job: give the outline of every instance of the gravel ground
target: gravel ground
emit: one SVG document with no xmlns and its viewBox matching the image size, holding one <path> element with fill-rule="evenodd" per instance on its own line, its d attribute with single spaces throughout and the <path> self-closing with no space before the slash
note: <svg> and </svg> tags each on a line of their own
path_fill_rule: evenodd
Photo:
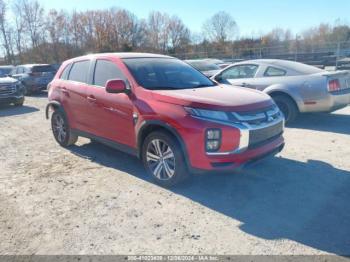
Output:
<svg viewBox="0 0 350 262">
<path fill-rule="evenodd" d="M 264 161 L 240 173 L 224 174 L 211 174 L 196 176 L 189 182 L 170 190 L 162 188 L 150 182 L 138 160 L 102 145 L 91 143 L 86 139 L 79 139 L 78 144 L 68 150 L 58 146 L 52 135 L 49 122 L 44 117 L 44 109 L 47 102 L 46 96 L 28 97 L 23 108 L 1 107 L 0 115 L 0 254 L 204 254 L 323 254 L 327 253 L 350 254 L 350 107 L 329 115 L 321 114 L 304 116 L 292 127 L 285 131 L 286 148 L 279 156 Z"/>
</svg>

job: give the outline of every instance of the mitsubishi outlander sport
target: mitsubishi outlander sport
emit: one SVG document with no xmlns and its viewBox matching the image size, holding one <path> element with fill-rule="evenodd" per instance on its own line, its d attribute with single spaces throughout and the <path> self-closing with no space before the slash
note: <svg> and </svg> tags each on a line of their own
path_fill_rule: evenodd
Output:
<svg viewBox="0 0 350 262">
<path fill-rule="evenodd" d="M 280 111 L 268 95 L 254 90 L 217 84 L 189 65 L 175 58 L 161 55 L 138 53 L 112 53 L 90 55 L 69 60 L 63 63 L 48 88 L 49 103 L 46 109 L 46 115 L 48 119 L 52 110 L 51 123 L 54 137 L 61 146 L 66 147 L 74 144 L 80 136 L 86 137 L 138 157 L 142 160 L 146 170 L 158 184 L 165 186 L 171 186 L 184 180 L 191 173 L 207 171 L 219 171 L 239 169 L 249 163 L 269 155 L 273 155 L 281 151 L 284 145 L 283 133 L 284 127 L 284 118 Z"/>
</svg>

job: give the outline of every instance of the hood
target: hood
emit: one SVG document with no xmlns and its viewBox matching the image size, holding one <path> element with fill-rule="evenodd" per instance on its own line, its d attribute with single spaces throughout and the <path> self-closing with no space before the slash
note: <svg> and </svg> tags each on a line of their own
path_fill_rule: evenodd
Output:
<svg viewBox="0 0 350 262">
<path fill-rule="evenodd" d="M 0 84 L 9 84 L 18 82 L 18 80 L 14 78 L 8 77 L 0 77 Z"/>
<path fill-rule="evenodd" d="M 217 86 L 192 89 L 170 90 L 164 90 L 152 91 L 154 99 L 163 102 L 198 108 L 226 111 L 250 111 L 265 108 L 272 105 L 273 103 L 272 99 L 267 95 L 259 91 L 245 88 L 228 85 L 219 85 Z"/>
</svg>

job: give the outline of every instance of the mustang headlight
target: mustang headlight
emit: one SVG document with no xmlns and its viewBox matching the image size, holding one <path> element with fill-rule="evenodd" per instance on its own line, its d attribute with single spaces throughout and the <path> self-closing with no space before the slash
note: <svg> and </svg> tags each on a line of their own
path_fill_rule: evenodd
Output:
<svg viewBox="0 0 350 262">
<path fill-rule="evenodd" d="M 229 121 L 230 120 L 228 115 L 226 112 L 220 111 L 208 110 L 195 108 L 185 107 L 185 109 L 189 114 L 193 116 L 210 120 L 227 121 Z"/>
</svg>

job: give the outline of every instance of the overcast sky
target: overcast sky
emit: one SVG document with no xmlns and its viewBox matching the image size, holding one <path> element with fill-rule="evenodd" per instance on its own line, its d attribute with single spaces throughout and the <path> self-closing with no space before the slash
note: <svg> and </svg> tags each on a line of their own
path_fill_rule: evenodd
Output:
<svg viewBox="0 0 350 262">
<path fill-rule="evenodd" d="M 165 12 L 179 16 L 192 31 L 201 31 L 202 25 L 205 19 L 217 12 L 222 10 L 226 11 L 232 15 L 236 21 L 239 27 L 240 35 L 257 35 L 267 32 L 276 27 L 290 28 L 295 34 L 309 27 L 318 25 L 322 22 L 327 23 L 333 23 L 338 19 L 349 24 L 350 16 L 350 0 L 248 0 L 144 0 L 44 0 L 39 0 L 47 9 L 52 8 L 70 10 L 102 9 L 112 7 L 120 7 L 125 8 L 132 12 L 141 18 L 146 18 L 149 12 L 155 10 Z"/>
</svg>

